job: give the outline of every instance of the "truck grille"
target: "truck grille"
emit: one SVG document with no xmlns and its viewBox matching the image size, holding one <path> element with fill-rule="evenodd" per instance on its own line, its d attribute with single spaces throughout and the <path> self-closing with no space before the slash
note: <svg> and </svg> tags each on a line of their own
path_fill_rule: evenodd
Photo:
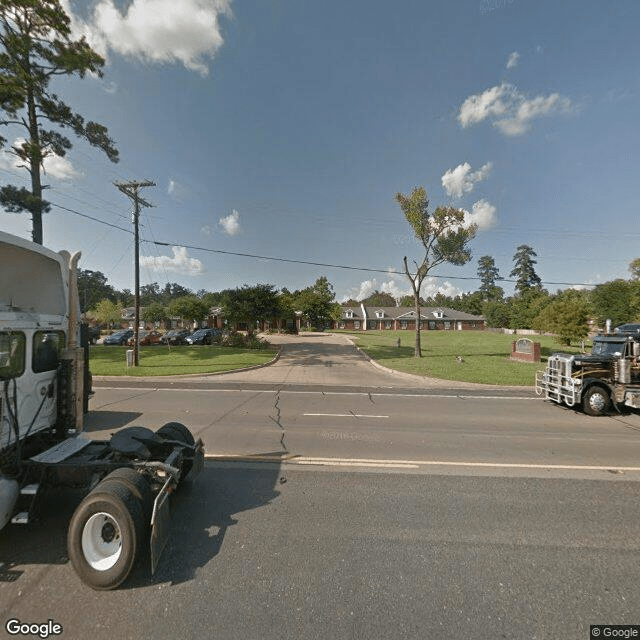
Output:
<svg viewBox="0 0 640 640">
<path fill-rule="evenodd" d="M 547 368 L 543 371 L 536 371 L 536 393 L 541 396 L 543 393 L 546 399 L 559 403 L 564 403 L 569 406 L 573 406 L 580 401 L 580 391 L 582 384 L 580 380 L 577 380 L 572 377 L 572 367 L 574 356 L 568 356 L 555 354 L 549 357 L 547 364 Z"/>
</svg>

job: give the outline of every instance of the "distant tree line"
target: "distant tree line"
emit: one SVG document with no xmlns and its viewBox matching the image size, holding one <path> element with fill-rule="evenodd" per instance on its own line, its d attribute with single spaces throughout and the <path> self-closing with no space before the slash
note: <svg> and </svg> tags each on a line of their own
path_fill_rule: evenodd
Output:
<svg viewBox="0 0 640 640">
<path fill-rule="evenodd" d="M 275 321 L 279 329 L 295 322 L 299 315 L 305 326 L 323 328 L 341 317 L 341 306 L 336 302 L 334 288 L 323 275 L 309 287 L 291 292 L 285 288 L 278 290 L 271 284 L 244 285 L 240 287 L 216 292 L 209 292 L 203 289 L 194 292 L 176 283 L 167 283 L 162 289 L 157 282 L 141 286 L 140 291 L 141 318 L 146 322 L 160 322 L 178 317 L 187 323 L 203 323 L 209 315 L 212 308 L 221 307 L 223 317 L 230 326 L 243 325 L 251 334 L 258 325 Z M 108 284 L 106 276 L 99 271 L 79 270 L 78 280 L 81 311 L 98 322 L 112 326 L 121 320 L 121 309 L 134 305 L 134 297 L 128 289 L 119 291 Z"/>
<path fill-rule="evenodd" d="M 631 262 L 629 268 L 631 275 L 629 280 L 619 279 L 598 285 L 590 290 L 566 289 L 551 293 L 542 287 L 541 280 L 536 271 L 536 253 L 529 245 L 521 245 L 513 256 L 514 267 L 509 275 L 516 280 L 514 295 L 505 297 L 503 288 L 498 285 L 502 279 L 492 256 L 482 256 L 478 261 L 477 273 L 480 285 L 477 291 L 451 297 L 439 293 L 432 297 L 421 298 L 421 305 L 429 307 L 445 307 L 484 317 L 488 327 L 516 329 L 531 329 L 555 334 L 561 343 L 566 345 L 585 338 L 588 334 L 591 323 L 602 329 L 608 319 L 614 327 L 627 322 L 640 321 L 640 257 Z M 360 301 L 352 299 L 344 303 L 349 306 L 414 306 L 413 295 L 397 299 L 387 292 L 374 291 L 371 295 Z"/>
</svg>

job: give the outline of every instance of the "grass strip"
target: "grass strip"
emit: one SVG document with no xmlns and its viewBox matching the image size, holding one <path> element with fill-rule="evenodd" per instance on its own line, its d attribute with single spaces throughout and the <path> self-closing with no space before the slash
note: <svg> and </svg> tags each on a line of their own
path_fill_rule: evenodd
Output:
<svg viewBox="0 0 640 640">
<path fill-rule="evenodd" d="M 139 347 L 139 367 L 126 367 L 126 347 L 96 345 L 90 347 L 89 365 L 92 375 L 117 376 L 159 376 L 216 373 L 236 370 L 263 364 L 274 358 L 276 352 L 272 349 L 260 350 L 217 346 L 191 346 L 183 345 L 170 347 L 163 345 Z"/>
<path fill-rule="evenodd" d="M 536 342 L 540 342 L 542 361 L 538 363 L 512 361 L 510 357 L 513 341 L 524 337 L 520 336 L 480 331 L 421 331 L 422 358 L 414 358 L 415 335 L 414 331 L 368 330 L 359 332 L 339 331 L 350 335 L 361 349 L 374 360 L 385 367 L 403 372 L 446 380 L 513 386 L 532 386 L 535 382 L 535 371 L 545 367 L 548 356 L 555 352 L 580 353 L 580 347 L 566 347 L 559 345 L 552 336 L 525 336 Z M 401 347 L 396 346 L 399 337 Z M 590 351 L 590 342 L 585 348 Z M 458 362 L 458 356 L 462 357 L 462 362 Z"/>
</svg>

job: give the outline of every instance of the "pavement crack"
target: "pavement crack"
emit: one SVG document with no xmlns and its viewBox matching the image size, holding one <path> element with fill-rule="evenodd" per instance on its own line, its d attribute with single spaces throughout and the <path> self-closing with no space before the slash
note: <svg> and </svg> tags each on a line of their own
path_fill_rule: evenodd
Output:
<svg viewBox="0 0 640 640">
<path fill-rule="evenodd" d="M 285 441 L 286 431 L 281 421 L 280 392 L 280 388 L 276 391 L 274 407 L 275 411 L 275 416 L 269 416 L 270 419 L 278 426 L 281 431 L 280 445 L 283 453 L 289 452 L 288 451 Z"/>
</svg>

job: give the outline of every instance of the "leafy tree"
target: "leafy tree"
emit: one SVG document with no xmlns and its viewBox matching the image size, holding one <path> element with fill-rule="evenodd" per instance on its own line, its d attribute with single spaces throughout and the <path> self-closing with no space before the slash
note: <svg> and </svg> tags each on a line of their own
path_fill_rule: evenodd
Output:
<svg viewBox="0 0 640 640">
<path fill-rule="evenodd" d="M 472 293 L 464 293 L 454 298 L 448 306 L 453 309 L 476 315 L 481 315 L 483 307 L 483 297 L 481 291 L 477 291 Z"/>
<path fill-rule="evenodd" d="M 167 305 L 172 300 L 181 297 L 193 295 L 193 292 L 189 289 L 177 283 L 166 283 L 164 289 L 159 294 L 160 301 Z"/>
<path fill-rule="evenodd" d="M 232 323 L 246 323 L 249 335 L 253 334 L 257 323 L 266 321 L 277 317 L 281 311 L 278 302 L 278 295 L 273 285 L 261 284 L 250 286 L 245 284 L 240 288 L 226 291 L 222 306 L 225 317 Z"/>
<path fill-rule="evenodd" d="M 506 328 L 510 326 L 511 313 L 511 309 L 509 304 L 503 301 L 497 300 L 491 300 L 484 303 L 482 310 L 482 314 L 488 327 L 501 328 Z"/>
<path fill-rule="evenodd" d="M 464 211 L 450 207 L 438 207 L 433 213 L 429 213 L 429 202 L 426 191 L 423 187 L 415 187 L 409 197 L 397 192 L 396 199 L 406 219 L 424 250 L 424 254 L 419 264 L 414 260 L 415 273 L 410 273 L 407 257 L 404 257 L 405 273 L 411 284 L 414 296 L 414 307 L 417 320 L 420 318 L 420 292 L 423 281 L 434 267 L 446 263 L 460 266 L 466 264 L 471 258 L 471 253 L 468 247 L 469 242 L 476 236 L 477 225 L 464 226 Z M 416 321 L 415 357 L 421 357 L 420 330 L 420 322 Z"/>
<path fill-rule="evenodd" d="M 94 308 L 101 300 L 106 299 L 116 302 L 118 298 L 116 291 L 107 281 L 107 277 L 100 271 L 83 270 L 79 268 L 78 273 L 78 289 L 80 301 L 80 308 L 82 313 Z"/>
<path fill-rule="evenodd" d="M 143 309 L 141 315 L 142 319 L 146 322 L 160 322 L 168 318 L 169 314 L 166 307 L 162 303 L 158 302 L 154 302 Z"/>
<path fill-rule="evenodd" d="M 496 285 L 496 281 L 503 279 L 499 275 L 499 271 L 495 264 L 494 258 L 487 255 L 481 257 L 478 262 L 478 267 L 477 274 L 481 281 L 481 285 L 479 290 L 485 301 L 502 299 L 504 292 L 502 288 Z"/>
<path fill-rule="evenodd" d="M 200 323 L 208 316 L 210 306 L 194 295 L 191 295 L 178 298 L 172 301 L 169 305 L 168 309 L 169 315 L 179 317 L 186 321 Z"/>
<path fill-rule="evenodd" d="M 0 124 L 23 130 L 24 141 L 16 141 L 8 151 L 19 159 L 30 175 L 31 189 L 7 185 L 0 189 L 0 202 L 10 213 L 29 211 L 33 222 L 32 241 L 42 245 L 42 214 L 50 211 L 50 204 L 41 197 L 46 186 L 41 181 L 42 164 L 46 157 L 54 155 L 63 157 L 72 146 L 71 141 L 58 130 L 45 128 L 54 124 L 60 129 L 68 129 L 91 145 L 102 150 L 112 162 L 118 162 L 118 153 L 104 126 L 86 120 L 48 88 L 53 77 L 62 75 L 84 77 L 87 72 L 102 76 L 103 58 L 93 51 L 84 38 L 73 40 L 71 36 L 70 19 L 63 9 L 59 0 L 0 0 L 0 107 L 5 114 Z M 6 138 L 0 138 L 0 146 L 6 144 Z"/>
<path fill-rule="evenodd" d="M 599 325 L 603 326 L 608 318 L 614 327 L 623 323 L 633 321 L 637 316 L 636 298 L 637 286 L 635 282 L 629 282 L 621 279 L 617 279 L 597 286 L 591 291 L 590 297 L 593 313 Z"/>
<path fill-rule="evenodd" d="M 322 328 L 332 321 L 339 320 L 342 313 L 341 305 L 335 302 L 335 294 L 332 286 L 328 281 L 326 277 L 322 276 L 311 286 L 301 291 L 295 293 L 295 300 L 297 308 L 309 322 L 313 326 Z"/>
<path fill-rule="evenodd" d="M 640 281 L 640 258 L 636 258 L 631 262 L 629 266 L 629 270 L 632 275 L 632 280 Z"/>
<path fill-rule="evenodd" d="M 117 298 L 122 306 L 123 307 L 129 307 L 134 305 L 135 301 L 135 297 L 131 290 L 127 289 L 123 289 L 122 291 L 116 291 Z"/>
<path fill-rule="evenodd" d="M 359 307 L 361 302 L 352 298 L 341 303 L 342 306 L 347 307 Z"/>
<path fill-rule="evenodd" d="M 122 311 L 120 305 L 109 299 L 103 299 L 96 304 L 95 308 L 89 311 L 87 315 L 94 319 L 101 324 L 107 324 L 110 329 L 112 324 L 121 321 L 122 315 Z"/>
<path fill-rule="evenodd" d="M 206 290 L 202 289 L 196 293 L 197 297 L 204 301 L 211 307 L 217 307 L 222 305 L 223 297 L 223 292 L 207 292 Z"/>
<path fill-rule="evenodd" d="M 517 248 L 516 254 L 512 257 L 515 263 L 514 269 L 510 273 L 510 277 L 517 277 L 516 286 L 516 291 L 521 294 L 528 290 L 541 285 L 541 279 L 537 274 L 534 266 L 538 262 L 533 258 L 538 257 L 534 250 L 528 245 L 522 245 Z"/>
<path fill-rule="evenodd" d="M 161 292 L 159 284 L 156 282 L 151 283 L 140 286 L 140 303 L 142 306 L 146 306 L 150 305 L 155 302 L 161 302 L 162 300 Z"/>
<path fill-rule="evenodd" d="M 532 288 L 524 291 L 521 295 L 512 297 L 509 301 L 510 311 L 510 321 L 509 326 L 513 329 L 532 329 L 533 320 L 551 300 L 547 291 L 539 288 Z"/>
<path fill-rule="evenodd" d="M 588 334 L 588 324 L 589 310 L 585 300 L 577 296 L 557 296 L 551 303 L 544 307 L 532 322 L 532 328 L 541 331 L 555 333 L 560 344 L 569 346 L 572 340 L 579 340 L 585 338 Z"/>
<path fill-rule="evenodd" d="M 396 301 L 394 297 L 390 294 L 386 292 L 381 292 L 377 290 L 361 302 L 366 306 L 389 307 L 396 307 Z"/>
</svg>

